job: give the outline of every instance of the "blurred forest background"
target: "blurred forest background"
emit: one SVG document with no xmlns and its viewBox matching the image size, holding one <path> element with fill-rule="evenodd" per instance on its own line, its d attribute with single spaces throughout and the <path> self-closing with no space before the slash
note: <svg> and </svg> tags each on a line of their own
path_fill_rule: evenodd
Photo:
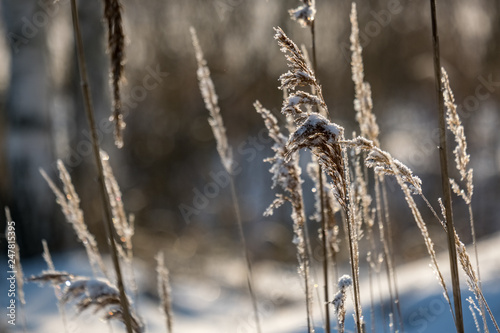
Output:
<svg viewBox="0 0 500 333">
<path fill-rule="evenodd" d="M 255 259 L 295 260 L 291 223 L 287 206 L 266 219 L 261 215 L 272 200 L 270 165 L 261 161 L 273 153 L 262 121 L 251 105 L 258 99 L 278 116 L 283 94 L 277 88 L 279 75 L 287 70 L 285 60 L 273 38 L 272 27 L 279 26 L 297 43 L 310 47 L 310 32 L 290 20 L 287 10 L 300 4 L 295 0 L 123 0 L 125 31 L 127 37 L 125 81 L 122 95 L 126 111 L 125 147 L 119 150 L 113 146 L 112 127 L 107 122 L 110 112 L 107 56 L 101 1 L 79 1 L 92 93 L 104 149 L 111 155 L 110 161 L 122 190 L 126 211 L 136 215 L 135 255 L 151 261 L 158 248 L 165 248 L 170 267 L 189 267 L 209 255 L 227 255 L 239 243 L 230 196 L 196 78 L 196 62 L 189 32 L 190 25 L 196 28 L 219 96 L 219 102 L 239 170 L 236 180 L 249 247 Z M 0 204 L 10 207 L 18 228 L 19 241 L 24 257 L 41 253 L 41 239 L 47 239 L 53 252 L 76 248 L 76 238 L 57 207 L 52 193 L 38 171 L 44 168 L 52 178 L 56 177 L 55 161 L 60 158 L 71 172 L 89 227 L 105 250 L 102 216 L 87 124 L 84 116 L 75 56 L 69 0 L 1 0 L 0 79 L 0 150 Z M 441 195 L 437 143 L 437 111 L 433 72 L 429 5 L 427 1 L 382 0 L 357 2 L 366 80 L 372 84 L 375 115 L 381 128 L 381 146 L 409 166 L 422 178 L 425 195 L 433 202 Z M 438 4 L 442 62 L 448 73 L 467 135 L 475 184 L 473 202 L 477 233 L 481 237 L 500 229 L 500 57 L 500 2 L 496 0 L 440 0 Z M 350 24 L 349 20 L 350 2 L 317 0 L 317 37 L 318 75 L 333 121 L 345 126 L 347 135 L 357 129 L 353 107 L 354 91 L 351 77 L 349 44 Z M 395 244 L 400 261 L 420 257 L 425 251 L 408 210 L 396 188 L 390 188 Z M 466 242 L 470 241 L 466 207 L 456 198 L 456 227 Z M 306 204 L 309 214 L 313 212 L 311 185 L 303 165 L 304 191 L 309 200 Z M 445 233 L 438 231 L 435 235 L 437 245 L 443 249 Z M 436 223 L 430 223 L 429 229 L 441 229 Z"/>
</svg>

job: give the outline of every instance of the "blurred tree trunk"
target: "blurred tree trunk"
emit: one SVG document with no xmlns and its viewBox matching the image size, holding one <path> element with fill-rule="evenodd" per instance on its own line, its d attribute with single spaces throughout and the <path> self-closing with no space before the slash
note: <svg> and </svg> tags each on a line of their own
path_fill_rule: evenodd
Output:
<svg viewBox="0 0 500 333">
<path fill-rule="evenodd" d="M 38 171 L 40 167 L 50 172 L 53 156 L 51 146 L 49 111 L 52 89 L 49 71 L 47 37 L 46 31 L 51 19 L 49 2 L 26 0 L 3 0 L 2 4 L 7 38 L 11 53 L 10 80 L 6 98 L 6 121 L 8 129 L 6 135 L 10 198 L 8 203 L 11 209 L 23 255 L 32 255 L 41 252 L 41 239 L 53 240 L 56 234 L 52 222 L 52 213 L 54 205 L 54 198 Z M 49 6 L 44 8 L 43 3 Z"/>
<path fill-rule="evenodd" d="M 39 168 L 44 168 L 53 179 L 57 179 L 56 158 L 60 158 L 70 172 L 77 191 L 82 199 L 81 203 L 87 223 L 99 239 L 99 228 L 91 228 L 102 218 L 100 203 L 94 199 L 97 188 L 87 122 L 83 109 L 80 82 L 71 32 L 70 63 L 69 71 L 61 86 L 56 87 L 51 70 L 50 52 L 47 39 L 52 22 L 60 15 L 70 15 L 68 1 L 36 0 L 2 0 L 2 10 L 11 57 L 10 80 L 6 98 L 7 148 L 8 171 L 10 180 L 8 191 L 10 196 L 7 203 L 11 208 L 13 217 L 18 226 L 19 240 L 23 255 L 32 255 L 41 252 L 41 239 L 47 239 L 52 250 L 68 245 L 67 238 L 68 225 L 60 224 L 63 218 L 55 204 L 54 196 L 39 173 Z M 104 40 L 104 26 L 102 22 L 102 1 L 85 2 L 80 0 L 78 3 L 90 83 L 100 138 L 112 141 L 112 126 L 106 126 L 102 120 L 109 117 L 108 80 L 108 63 Z M 55 151 L 53 132 L 61 130 L 60 125 L 69 129 L 69 142 L 64 140 L 63 144 L 68 147 Z M 54 110 L 55 93 L 70 97 L 71 105 L 65 105 Z M 59 121 L 51 121 L 51 117 L 59 117 Z"/>
</svg>

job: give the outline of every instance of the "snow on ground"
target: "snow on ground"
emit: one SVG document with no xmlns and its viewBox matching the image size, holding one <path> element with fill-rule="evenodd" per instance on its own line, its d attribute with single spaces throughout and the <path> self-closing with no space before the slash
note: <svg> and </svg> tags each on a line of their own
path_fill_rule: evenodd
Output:
<svg viewBox="0 0 500 333">
<path fill-rule="evenodd" d="M 172 276 L 174 320 L 174 331 L 195 333 L 246 332 L 255 332 L 250 300 L 246 291 L 242 264 L 238 260 L 214 259 L 207 264 L 204 276 Z M 277 333 L 299 333 L 306 332 L 305 308 L 301 282 L 294 267 L 272 262 L 264 262 L 255 266 L 254 273 L 263 331 Z M 430 266 L 430 259 L 427 258 L 398 267 L 397 272 L 405 332 L 411 333 L 432 332 L 454 332 L 454 327 L 450 311 Z M 52 288 L 29 283 L 25 287 L 27 306 L 18 310 L 17 326 L 8 325 L 5 313 L 8 297 L 1 297 L 2 316 L 0 332 L 23 332 L 21 311 L 26 318 L 26 332 L 48 333 L 65 331 L 62 317 L 59 313 Z M 494 315 L 500 320 L 500 256 L 497 249 L 500 238 L 500 234 L 480 242 L 479 249 L 483 290 Z M 155 292 L 156 284 L 156 273 L 138 261 L 135 268 L 141 293 L 135 305 L 145 323 L 147 332 L 165 332 L 165 319 L 159 310 Z M 66 308 L 66 332 L 77 333 L 123 332 L 119 324 L 114 324 L 112 329 L 89 311 L 76 316 L 70 308 Z M 54 256 L 55 268 L 77 274 L 86 275 L 90 271 L 83 252 Z M 371 326 L 369 281 L 365 278 L 361 282 L 363 311 L 369 333 Z M 381 315 L 379 292 L 376 288 L 374 296 L 376 332 L 390 332 L 384 325 L 388 318 Z M 24 261 L 23 266 L 26 277 L 38 273 L 46 268 L 42 258 Z M 323 332 L 320 305 L 316 298 L 314 310 L 316 332 Z M 464 308 L 466 332 L 475 332 L 475 326 L 466 302 Z M 381 284 L 383 310 L 386 314 L 390 308 L 384 278 Z M 438 257 L 445 279 L 450 275 L 446 252 Z M 354 332 L 351 304 L 347 316 L 346 332 Z M 8 289 L 6 278 L 1 278 L 0 291 L 6 294 Z M 464 282 L 462 290 L 464 299 L 471 295 Z M 346 266 L 341 268 L 341 274 L 350 272 Z M 317 286 L 317 292 L 321 292 L 322 286 Z M 490 322 L 490 331 L 495 330 Z"/>
</svg>

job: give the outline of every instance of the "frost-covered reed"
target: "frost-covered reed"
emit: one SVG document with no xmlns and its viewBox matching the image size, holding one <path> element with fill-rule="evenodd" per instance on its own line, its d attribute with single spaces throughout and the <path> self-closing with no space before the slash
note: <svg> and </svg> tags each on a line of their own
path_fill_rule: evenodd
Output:
<svg viewBox="0 0 500 333">
<path fill-rule="evenodd" d="M 281 89 L 286 90 L 289 94 L 283 103 L 282 113 L 294 119 L 297 127 L 290 137 L 287 143 L 285 157 L 289 158 L 295 152 L 303 148 L 308 148 L 318 157 L 319 163 L 332 180 L 334 187 L 333 193 L 347 217 L 348 242 L 351 261 L 351 269 L 354 293 L 356 324 L 359 332 L 361 332 L 362 320 L 359 291 L 359 264 L 358 235 L 354 223 L 354 206 L 350 199 L 350 178 L 347 157 L 339 143 L 343 138 L 343 128 L 330 122 L 322 114 L 328 115 L 328 109 L 323 97 L 321 86 L 318 82 L 313 71 L 308 65 L 306 60 L 300 49 L 296 45 L 280 28 L 275 28 L 275 38 L 286 57 L 290 70 L 280 76 Z M 295 88 L 306 86 L 314 88 L 312 94 Z M 305 109 L 317 108 L 318 113 L 302 110 L 301 107 L 311 107 Z"/>
<path fill-rule="evenodd" d="M 191 26 L 190 31 L 197 61 L 198 66 L 197 73 L 197 77 L 199 82 L 199 86 L 206 108 L 209 112 L 210 116 L 208 120 L 215 138 L 216 139 L 217 149 L 223 165 L 227 172 L 231 174 L 233 165 L 233 157 L 232 150 L 228 142 L 226 131 L 218 103 L 218 99 L 208 66 L 203 54 L 195 29 Z"/>
<path fill-rule="evenodd" d="M 171 295 L 170 276 L 169 271 L 165 265 L 163 252 L 159 251 L 155 258 L 157 262 L 157 284 L 158 294 L 160 298 L 160 310 L 164 316 L 166 320 L 166 327 L 168 333 L 173 333 L 173 316 Z"/>
<path fill-rule="evenodd" d="M 346 304 L 347 295 L 349 290 L 352 286 L 352 278 L 348 275 L 344 275 L 339 278 L 338 285 L 338 290 L 333 299 L 330 303 L 334 306 L 334 310 L 337 316 L 338 328 L 338 332 L 343 333 L 345 328 Z"/>
<path fill-rule="evenodd" d="M 315 215 L 310 219 L 323 222 L 320 236 L 324 242 L 324 271 L 326 275 L 328 254 L 335 257 L 342 249 L 339 235 L 342 231 L 336 223 L 336 215 L 342 215 L 349 253 L 351 274 L 339 277 L 333 301 L 326 302 L 326 330 L 329 330 L 328 306 L 332 306 L 337 317 L 338 331 L 345 331 L 347 295 L 352 291 L 355 324 L 358 333 L 365 333 L 365 320 L 363 316 L 359 283 L 364 267 L 360 267 L 360 258 L 367 257 L 370 285 L 374 274 L 381 278 L 381 265 L 385 264 L 391 302 L 388 327 L 393 331 L 397 314 L 400 321 L 399 331 L 403 331 L 402 318 L 397 291 L 390 226 L 389 205 L 384 181 L 385 177 L 394 177 L 421 233 L 434 271 L 451 311 L 455 315 L 446 282 L 436 259 L 435 247 L 426 223 L 414 197 L 422 198 L 453 240 L 453 253 L 466 277 L 466 281 L 475 298 L 468 299 L 477 330 L 481 331 L 476 315 L 483 319 L 483 330 L 487 332 L 487 314 L 499 333 L 500 329 L 482 292 L 472 210 L 473 177 L 464 129 L 459 117 L 447 73 L 441 68 L 442 104 L 447 107 L 446 124 L 456 141 L 455 162 L 461 180 L 449 179 L 451 188 L 468 206 L 476 260 L 474 266 L 450 219 L 451 207 L 440 199 L 442 217 L 438 215 L 423 194 L 423 182 L 405 165 L 380 147 L 380 131 L 374 113 L 370 86 L 365 78 L 356 5 L 352 4 L 350 17 L 351 27 L 352 77 L 354 84 L 354 110 L 361 134 L 345 138 L 344 127 L 329 119 L 330 114 L 317 76 L 316 53 L 314 35 L 316 5 L 314 0 L 302 0 L 302 6 L 289 11 L 291 17 L 312 32 L 313 56 L 312 66 L 307 56 L 280 28 L 275 28 L 275 38 L 286 57 L 290 70 L 280 76 L 280 87 L 285 95 L 280 111 L 287 116 L 289 134 L 282 134 L 277 118 L 257 101 L 254 106 L 263 119 L 272 140 L 274 155 L 266 161 L 271 163 L 272 188 L 280 190 L 267 210 L 266 215 L 286 202 L 291 203 L 294 237 L 293 241 L 297 247 L 298 270 L 304 282 L 308 332 L 314 332 L 312 279 L 310 275 L 313 259 L 308 252 L 302 174 L 299 151 L 306 148 L 312 152 L 313 160 L 308 167 L 308 172 L 315 185 Z M 90 309 L 103 315 L 103 319 L 124 321 L 130 331 L 142 332 L 144 327 L 136 313 L 127 308 L 131 302 L 119 277 L 115 282 L 109 278 L 94 237 L 87 229 L 78 195 L 62 162 L 58 161 L 59 176 L 62 183 L 62 190 L 41 170 L 66 218 L 85 247 L 94 277 L 83 277 L 56 270 L 45 242 L 43 256 L 48 266 L 47 270 L 27 280 L 52 284 L 64 314 L 64 305 L 73 304 L 77 313 Z M 190 28 L 198 66 L 197 73 L 200 91 L 209 114 L 209 123 L 213 131 L 222 165 L 229 175 L 236 217 L 247 267 L 247 282 L 251 297 L 257 332 L 261 330 L 249 254 L 244 234 L 233 177 L 234 162 L 214 85 L 195 30 Z M 134 217 L 126 215 L 120 190 L 109 163 L 109 157 L 94 140 L 104 205 L 110 222 L 109 243 L 118 247 L 112 248 L 117 276 L 119 259 L 133 264 L 132 239 L 134 232 Z M 111 85 L 113 93 L 113 119 L 115 123 L 115 142 L 120 148 L 123 144 L 122 130 L 125 126 L 121 112 L 120 83 L 123 77 L 124 43 L 120 0 L 104 0 L 104 15 L 108 28 L 108 45 L 111 61 Z M 167 331 L 172 333 L 173 319 L 169 271 L 165 266 L 163 252 L 156 255 L 158 291 Z M 91 111 L 90 95 L 83 87 L 87 109 Z M 374 328 L 373 289 L 371 285 L 372 323 Z M 325 299 L 328 299 L 328 278 L 325 274 Z M 452 273 L 455 289 L 459 276 Z M 363 253 L 363 242 L 368 243 L 368 251 Z M 398 314 L 394 311 L 392 303 L 398 304 Z M 78 54 L 84 54 L 80 40 Z M 375 239 L 377 221 L 379 240 Z M 95 121 L 90 120 L 91 127 L 95 127 Z M 461 319 L 456 316 L 457 328 Z M 20 285 L 22 291 L 22 273 Z"/>
<path fill-rule="evenodd" d="M 274 209 L 278 208 L 287 201 L 291 204 L 294 235 L 294 240 L 297 250 L 297 258 L 299 263 L 298 270 L 300 275 L 304 280 L 306 303 L 306 309 L 308 328 L 309 332 L 314 331 L 312 319 L 312 290 L 310 274 L 310 262 L 306 245 L 306 223 L 302 187 L 303 180 L 301 178 L 302 171 L 298 163 L 299 159 L 298 153 L 290 156 L 286 156 L 286 152 L 287 137 L 281 132 L 276 117 L 268 110 L 263 107 L 259 101 L 254 102 L 255 109 L 263 118 L 270 137 L 275 142 L 272 148 L 275 153 L 273 157 L 264 160 L 272 164 L 270 171 L 273 175 L 272 179 L 273 181 L 272 188 L 280 188 L 285 194 L 277 194 L 275 199 L 263 215 L 271 215 Z"/>
<path fill-rule="evenodd" d="M 108 280 L 104 278 L 92 278 L 73 275 L 65 272 L 54 271 L 44 272 L 39 275 L 30 277 L 29 281 L 43 284 L 47 283 L 63 288 L 59 298 L 59 303 L 63 306 L 70 304 L 75 308 L 77 315 L 87 310 L 92 310 L 93 314 L 101 313 L 103 320 L 117 320 L 125 323 L 120 293 L 117 287 Z M 140 333 L 144 332 L 144 326 L 141 320 L 135 313 L 131 312 L 131 322 L 134 333 Z M 131 300 L 127 303 L 131 305 Z"/>
<path fill-rule="evenodd" d="M 71 177 L 61 160 L 57 160 L 57 165 L 59 172 L 59 178 L 63 185 L 63 191 L 61 191 L 45 172 L 44 170 L 40 169 L 40 172 L 46 181 L 56 197 L 56 201 L 59 205 L 67 221 L 73 228 L 79 240 L 84 246 L 95 277 L 102 275 L 107 276 L 107 270 L 100 253 L 94 236 L 89 231 L 85 222 L 83 212 L 80 207 L 80 199 L 72 183 Z"/>
</svg>

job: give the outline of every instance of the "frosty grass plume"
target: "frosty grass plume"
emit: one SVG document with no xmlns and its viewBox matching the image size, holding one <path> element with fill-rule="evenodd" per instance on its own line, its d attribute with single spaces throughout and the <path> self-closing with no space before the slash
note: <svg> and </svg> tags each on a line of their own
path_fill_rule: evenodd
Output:
<svg viewBox="0 0 500 333">
<path fill-rule="evenodd" d="M 67 222 L 71 224 L 80 241 L 84 246 L 92 268 L 94 275 L 97 276 L 99 271 L 106 276 L 106 268 L 103 262 L 94 237 L 88 230 L 84 220 L 83 212 L 80 208 L 80 200 L 72 183 L 70 175 L 64 166 L 61 160 L 57 160 L 57 165 L 59 172 L 60 179 L 63 184 L 63 194 L 59 189 L 52 181 L 45 172 L 44 170 L 40 169 L 40 172 L 52 190 L 56 197 L 56 202 L 59 204 Z"/>
<path fill-rule="evenodd" d="M 210 114 L 209 123 L 212 129 L 217 145 L 217 149 L 224 167 L 228 173 L 232 173 L 233 159 L 231 147 L 229 146 L 225 128 L 218 104 L 218 99 L 213 82 L 211 78 L 210 71 L 208 67 L 201 48 L 199 42 L 195 29 L 191 26 L 190 31 L 198 65 L 197 75 L 199 83 L 199 87 L 206 107 Z"/>
<path fill-rule="evenodd" d="M 292 117 L 298 127 L 292 133 L 287 143 L 285 157 L 288 158 L 302 148 L 308 148 L 317 156 L 321 165 L 332 179 L 334 186 L 334 194 L 347 216 L 348 240 L 351 262 L 351 270 L 353 275 L 356 324 L 361 332 L 362 320 L 358 279 L 359 270 L 358 235 L 354 227 L 354 206 L 350 204 L 348 193 L 350 184 L 349 171 L 345 166 L 348 161 L 343 153 L 343 149 L 338 142 L 343 139 L 343 129 L 339 126 L 328 121 L 328 110 L 322 94 L 322 89 L 315 77 L 314 73 L 307 64 L 307 59 L 293 41 L 279 28 L 275 28 L 275 37 L 291 68 L 288 72 L 280 76 L 281 89 L 289 93 L 283 104 L 282 113 Z M 303 91 L 294 91 L 298 86 L 309 86 L 314 93 L 313 96 Z M 299 106 L 305 106 L 308 112 L 303 112 Z M 310 112 L 314 107 L 318 108 L 318 113 Z"/>
<path fill-rule="evenodd" d="M 77 276 L 63 272 L 54 271 L 50 272 L 44 272 L 40 275 L 30 277 L 28 280 L 32 282 L 47 283 L 54 285 L 64 285 L 60 299 L 61 306 L 69 303 L 73 303 L 78 315 L 85 310 L 92 308 L 94 313 L 98 312 L 102 312 L 105 320 L 115 319 L 124 322 L 121 306 L 119 290 L 106 279 L 100 278 L 92 278 Z M 132 311 L 131 319 L 134 332 L 141 333 L 144 331 L 144 326 L 138 317 Z"/>
<path fill-rule="evenodd" d="M 373 141 L 377 147 L 379 145 L 378 138 L 379 132 L 379 128 L 376 122 L 375 116 L 372 112 L 373 105 L 370 85 L 368 82 L 364 82 L 364 69 L 362 57 L 362 49 L 359 37 L 359 30 L 357 16 L 356 4 L 353 1 L 350 18 L 352 29 L 350 37 L 352 56 L 351 64 L 352 68 L 352 78 L 355 88 L 354 108 L 356 112 L 356 119 L 359 124 L 361 131 L 360 135 Z"/>
<path fill-rule="evenodd" d="M 457 181 L 452 178 L 449 179 L 452 190 L 457 196 L 461 197 L 468 207 L 469 219 L 476 264 L 476 271 L 471 267 L 470 258 L 466 252 L 455 231 L 455 241 L 458 254 L 459 260 L 468 278 L 467 282 L 474 293 L 479 304 L 480 309 L 479 313 L 483 321 L 484 330 L 487 331 L 487 325 L 485 313 L 485 307 L 489 310 L 488 305 L 485 300 L 481 299 L 482 294 L 481 289 L 481 282 L 479 262 L 479 256 L 477 246 L 472 206 L 473 184 L 473 169 L 469 168 L 470 156 L 467 152 L 467 143 L 463 127 L 457 112 L 457 108 L 451 88 L 448 76 L 444 68 L 441 68 L 441 79 L 443 91 L 443 97 L 446 108 L 446 120 L 448 128 L 455 138 L 456 146 L 453 152 L 455 156 L 455 165 L 460 174 L 461 181 L 465 183 L 465 190 L 461 188 Z M 492 316 L 492 319 L 498 329 L 495 319 Z M 475 313 L 471 310 L 475 320 Z"/>
<path fill-rule="evenodd" d="M 100 155 L 103 167 L 104 179 L 112 211 L 113 221 L 113 225 L 125 252 L 124 259 L 129 261 L 133 258 L 132 247 L 132 239 L 134 235 L 134 215 L 132 214 L 127 218 L 124 207 L 120 188 L 116 180 L 112 169 L 109 162 L 109 156 L 105 151 L 101 150 Z"/>
<path fill-rule="evenodd" d="M 311 113 L 296 130 L 290 137 L 286 146 L 286 158 L 292 154 L 303 148 L 309 148 L 317 157 L 321 166 L 332 179 L 335 187 L 334 195 L 344 210 L 347 210 L 346 187 L 344 176 L 344 163 L 339 142 L 343 135 L 343 128 L 330 122 L 318 113 Z"/>
<path fill-rule="evenodd" d="M 345 302 L 347 298 L 347 294 L 348 290 L 352 285 L 352 278 L 348 275 L 344 275 L 339 278 L 338 285 L 338 292 L 335 294 L 334 299 L 330 302 L 333 304 L 335 313 L 337 314 L 338 328 L 338 332 L 344 332 L 345 320 L 346 310 L 345 306 Z"/>
<path fill-rule="evenodd" d="M 455 141 L 457 145 L 453 151 L 455 158 L 456 167 L 460 174 L 462 181 L 466 180 L 466 192 L 460 189 L 456 181 L 450 179 L 453 191 L 458 195 L 462 197 L 467 204 L 470 204 L 473 191 L 473 172 L 472 168 L 467 169 L 470 161 L 470 156 L 467 152 L 467 143 L 462 124 L 458 115 L 453 93 L 451 90 L 448 76 L 444 68 L 441 68 L 442 74 L 443 94 L 445 105 L 447 109 L 446 113 L 446 117 L 448 128 L 454 135 Z"/>
<path fill-rule="evenodd" d="M 304 121 L 307 116 L 300 108 L 301 105 L 318 107 L 320 114 L 327 115 L 328 113 L 327 107 L 322 94 L 322 89 L 317 80 L 313 71 L 308 65 L 307 59 L 298 47 L 283 31 L 280 27 L 275 28 L 275 38 L 278 42 L 280 49 L 285 55 L 291 69 L 280 76 L 279 80 L 281 84 L 280 89 L 288 91 L 289 95 L 283 103 L 282 113 L 292 115 L 297 124 Z M 295 91 L 296 87 L 311 86 L 314 91 L 314 95 L 303 91 Z"/>
<path fill-rule="evenodd" d="M 302 0 L 303 3 L 304 4 L 294 9 L 289 9 L 289 13 L 292 19 L 297 21 L 303 27 L 311 26 L 315 18 L 316 11 L 315 4 L 315 0 Z"/>
<path fill-rule="evenodd" d="M 275 199 L 263 215 L 271 215 L 274 209 L 282 205 L 285 201 L 289 201 L 292 207 L 292 215 L 294 235 L 294 240 L 297 250 L 298 265 L 299 274 L 304 278 L 305 284 L 306 301 L 308 326 L 311 331 L 312 327 L 310 320 L 312 316 L 311 310 L 312 306 L 312 302 L 309 267 L 310 266 L 306 248 L 304 235 L 305 221 L 305 217 L 302 188 L 301 169 L 298 164 L 298 154 L 291 154 L 288 158 L 286 155 L 286 148 L 287 138 L 281 132 L 276 118 L 272 115 L 270 111 L 264 108 L 258 100 L 254 104 L 255 109 L 263 118 L 270 136 L 275 142 L 272 148 L 275 153 L 273 157 L 264 160 L 272 164 L 270 171 L 273 175 L 273 183 L 272 188 L 279 187 L 287 194 L 277 194 Z"/>
</svg>

